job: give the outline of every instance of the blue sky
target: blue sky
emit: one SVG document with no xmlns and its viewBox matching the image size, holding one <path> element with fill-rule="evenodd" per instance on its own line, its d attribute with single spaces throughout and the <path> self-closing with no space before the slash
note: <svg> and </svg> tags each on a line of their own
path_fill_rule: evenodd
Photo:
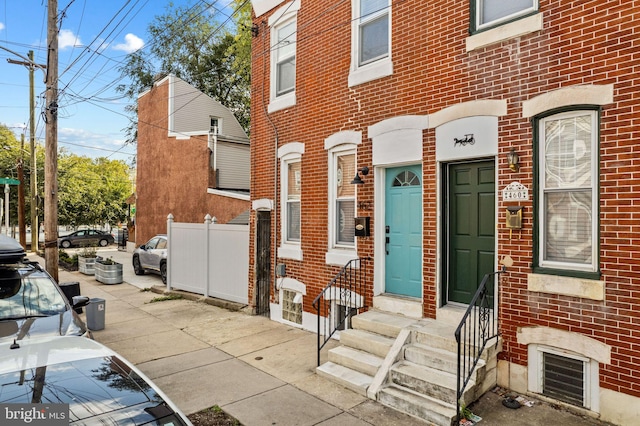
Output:
<svg viewBox="0 0 640 426">
<path fill-rule="evenodd" d="M 150 42 L 146 29 L 154 17 L 166 13 L 167 0 L 58 0 L 58 12 L 64 11 L 59 33 L 59 88 L 61 95 L 59 99 L 58 146 L 79 155 L 132 161 L 136 146 L 124 145 L 125 135 L 123 129 L 130 123 L 124 108 L 130 101 L 116 93 L 115 87 L 122 82 L 118 68 L 128 53 L 147 46 Z M 29 50 L 34 50 L 34 62 L 46 65 L 47 13 L 47 0 L 0 0 L 0 46 L 26 57 Z M 0 48 L 0 123 L 9 126 L 18 134 L 29 119 L 29 73 L 27 67 L 8 63 L 7 59 L 23 60 L 13 54 Z M 44 93 L 44 73 L 37 68 L 34 75 L 36 102 L 36 138 L 44 145 L 45 125 L 41 115 Z M 174 5 L 196 5 L 202 7 L 201 3 L 213 4 L 224 9 L 231 0 L 173 0 Z M 26 140 L 30 137 L 27 129 Z"/>
</svg>

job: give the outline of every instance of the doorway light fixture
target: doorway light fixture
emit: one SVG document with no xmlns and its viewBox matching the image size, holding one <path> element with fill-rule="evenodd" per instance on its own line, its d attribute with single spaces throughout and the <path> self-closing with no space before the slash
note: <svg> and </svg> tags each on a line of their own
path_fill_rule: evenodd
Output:
<svg viewBox="0 0 640 426">
<path fill-rule="evenodd" d="M 363 185 L 365 183 L 362 179 L 360 175 L 364 176 L 368 175 L 370 169 L 366 166 L 359 168 L 354 178 L 351 182 L 351 184 L 359 185 Z"/>
<path fill-rule="evenodd" d="M 519 157 L 514 148 L 512 146 L 511 151 L 507 153 L 507 158 L 509 169 L 517 173 L 519 170 Z"/>
</svg>

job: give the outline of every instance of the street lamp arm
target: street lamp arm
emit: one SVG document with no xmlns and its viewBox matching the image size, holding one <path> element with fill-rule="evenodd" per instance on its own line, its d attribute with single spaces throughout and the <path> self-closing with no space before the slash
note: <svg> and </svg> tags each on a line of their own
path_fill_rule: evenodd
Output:
<svg viewBox="0 0 640 426">
<path fill-rule="evenodd" d="M 0 49 L 4 50 L 17 56 L 25 60 L 25 62 L 17 61 L 7 58 L 8 63 L 17 64 L 28 66 L 31 67 L 36 67 L 42 70 L 44 77 L 44 81 L 46 84 L 47 76 L 46 69 L 46 65 L 36 63 L 24 56 L 3 46 L 0 46 Z"/>
</svg>

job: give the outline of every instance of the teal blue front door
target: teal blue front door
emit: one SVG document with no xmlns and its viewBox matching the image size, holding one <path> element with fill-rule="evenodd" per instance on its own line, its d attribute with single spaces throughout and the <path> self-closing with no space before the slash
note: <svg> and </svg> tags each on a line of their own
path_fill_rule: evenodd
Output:
<svg viewBox="0 0 640 426">
<path fill-rule="evenodd" d="M 386 170 L 385 189 L 385 242 L 386 252 L 385 275 L 385 293 L 414 297 L 422 297 L 422 174 L 420 165 L 402 167 L 390 168 Z"/>
</svg>

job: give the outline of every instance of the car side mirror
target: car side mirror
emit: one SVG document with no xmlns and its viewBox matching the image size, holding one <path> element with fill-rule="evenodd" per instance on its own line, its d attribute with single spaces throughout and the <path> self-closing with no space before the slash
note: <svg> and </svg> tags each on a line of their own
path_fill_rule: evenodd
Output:
<svg viewBox="0 0 640 426">
<path fill-rule="evenodd" d="M 147 248 L 146 245 L 142 244 L 143 245 L 139 246 L 139 249 L 144 250 L 148 249 Z"/>
<path fill-rule="evenodd" d="M 86 296 L 73 296 L 72 299 L 72 305 L 73 309 L 83 307 L 88 305 L 90 301 L 90 298 Z"/>
</svg>

